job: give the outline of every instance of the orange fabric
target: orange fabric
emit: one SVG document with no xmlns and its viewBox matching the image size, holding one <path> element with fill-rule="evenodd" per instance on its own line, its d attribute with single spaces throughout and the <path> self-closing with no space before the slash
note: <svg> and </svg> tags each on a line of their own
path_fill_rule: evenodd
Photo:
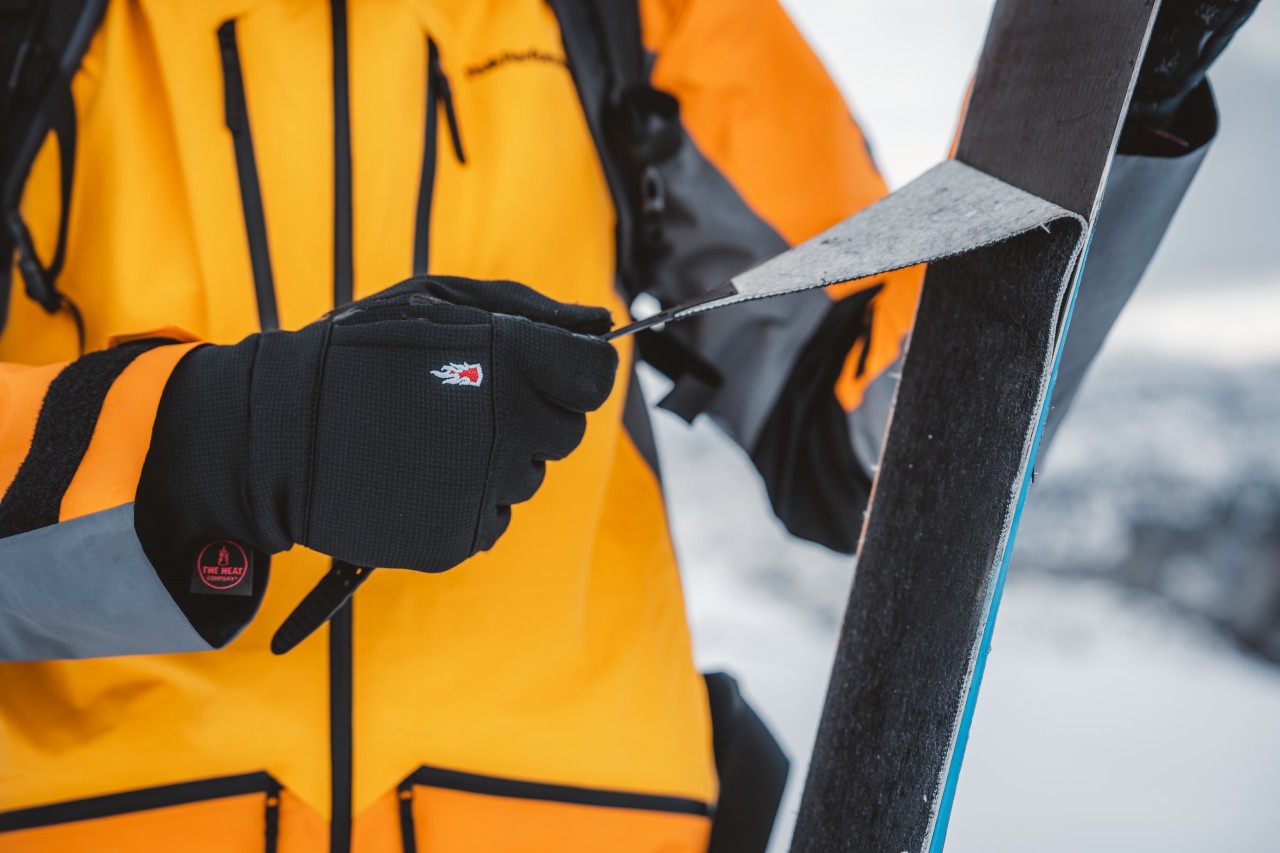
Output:
<svg viewBox="0 0 1280 853">
<path fill-rule="evenodd" d="M 87 451 L 62 500 L 59 520 L 64 521 L 133 501 L 150 442 L 153 423 L 167 380 L 181 358 L 198 345 L 193 343 L 162 346 L 138 356 L 119 376 L 107 394 Z"/>
<path fill-rule="evenodd" d="M 293 792 L 286 790 L 280 796 L 279 831 L 277 853 L 314 853 L 329 850 L 329 829 L 327 821 Z M 400 848 L 381 848 L 388 853 L 398 852 Z M 176 850 L 186 850 L 179 846 Z"/>
<path fill-rule="evenodd" d="M 536 800 L 505 798 L 437 788 L 414 788 L 412 806 L 419 850 L 435 853 L 470 853 L 474 851 L 503 851 L 507 853 L 596 853 L 605 849 L 612 853 L 696 853 L 707 848 L 711 820 L 705 816 L 591 806 Z"/>
<path fill-rule="evenodd" d="M 43 400 L 49 386 L 66 364 L 55 364 L 38 367 L 9 363 L 0 363 L 0 495 L 7 491 L 29 450 Z"/>
<path fill-rule="evenodd" d="M 369 806 L 354 817 L 352 825 L 351 853 L 403 853 L 402 831 L 399 810 L 398 792 L 394 789 L 386 792 Z"/>
<path fill-rule="evenodd" d="M 63 853 L 90 849 L 96 853 L 135 853 L 155 850 L 178 851 L 185 853 L 228 853 L 232 851 L 261 851 L 264 847 L 267 794 L 252 793 L 153 809 L 147 809 L 96 819 L 57 824 L 0 834 L 0 849 L 7 853 Z M 324 821 L 295 796 L 286 791 L 279 798 L 278 853 L 312 853 L 328 848 L 328 828 Z M 390 851 L 397 848 L 382 846 L 379 850 Z"/>
<path fill-rule="evenodd" d="M 646 33 L 659 55 L 651 76 L 656 87 L 674 94 L 680 100 L 683 123 L 703 154 L 727 177 L 751 208 L 793 245 L 833 225 L 884 195 L 886 188 L 839 90 L 776 0 L 691 0 L 678 9 L 667 0 L 644 0 L 641 13 L 654 21 L 646 24 Z"/>
<path fill-rule="evenodd" d="M 895 363 L 903 352 L 905 337 L 913 325 L 926 265 L 921 264 L 868 279 L 857 280 L 827 288 L 828 294 L 837 299 L 876 284 L 882 284 L 882 290 L 872 298 L 867 309 L 873 313 L 869 338 L 860 339 L 847 355 L 835 386 L 836 398 L 847 412 L 860 406 L 866 388 Z M 870 350 L 863 359 L 864 350 L 869 344 Z"/>
</svg>

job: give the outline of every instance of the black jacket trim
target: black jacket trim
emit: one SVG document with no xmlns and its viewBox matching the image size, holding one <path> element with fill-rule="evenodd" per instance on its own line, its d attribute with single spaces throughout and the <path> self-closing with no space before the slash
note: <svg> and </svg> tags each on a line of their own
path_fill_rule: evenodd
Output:
<svg viewBox="0 0 1280 853">
<path fill-rule="evenodd" d="M 224 83 L 225 123 L 232 135 L 247 238 L 259 316 L 260 327 L 264 330 L 279 329 L 279 318 L 262 196 L 249 116 L 236 30 L 236 20 L 228 20 L 219 27 L 218 32 Z"/>
<path fill-rule="evenodd" d="M 460 163 L 466 163 L 450 83 L 441 66 L 438 48 L 434 40 L 428 38 L 428 49 L 423 158 L 415 223 L 413 269 L 414 276 L 428 273 L 430 243 L 429 238 L 431 215 L 438 161 L 439 114 L 443 110 L 450 135 L 455 158 Z"/>
<path fill-rule="evenodd" d="M 269 809 L 277 808 L 281 784 L 265 771 L 147 788 L 57 803 L 0 813 L 0 833 L 96 819 L 254 793 L 263 793 L 276 802 L 267 804 Z M 268 815 L 268 835 L 272 835 L 273 817 Z M 268 850 L 274 847 L 269 838 Z"/>
<path fill-rule="evenodd" d="M 330 6 L 332 25 L 334 203 L 334 267 L 333 274 L 334 306 L 340 306 L 352 301 L 354 290 L 352 141 L 350 122 L 350 98 L 347 5 L 345 0 L 331 0 Z"/>
<path fill-rule="evenodd" d="M 354 655 L 353 604 L 349 599 L 331 619 L 329 639 L 330 789 L 331 799 L 329 853 L 348 853 L 351 849 L 353 781 L 353 683 Z M 334 223 L 333 292 L 335 308 L 347 304 L 354 298 L 353 195 L 352 142 L 350 122 L 350 103 L 348 13 L 346 0 L 330 0 L 332 43 L 333 102 Z"/>
<path fill-rule="evenodd" d="M 92 353 L 68 364 L 54 379 L 48 388 L 38 415 L 30 450 L 0 503 L 0 539 L 58 523 L 62 499 L 87 451 L 96 427 L 106 395 L 118 377 L 138 356 L 160 345 L 175 343 L 170 339 L 152 339 Z"/>
<path fill-rule="evenodd" d="M 505 798 L 539 800 L 581 805 L 707 816 L 712 812 L 708 804 L 694 799 L 670 796 L 652 795 L 505 779 L 425 766 L 418 769 L 399 786 L 400 791 L 406 791 L 415 786 L 446 789 Z"/>
</svg>

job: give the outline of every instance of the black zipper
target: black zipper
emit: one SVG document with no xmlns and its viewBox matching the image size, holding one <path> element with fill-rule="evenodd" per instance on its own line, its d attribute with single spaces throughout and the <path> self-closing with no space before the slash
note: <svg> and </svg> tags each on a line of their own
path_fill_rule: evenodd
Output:
<svg viewBox="0 0 1280 853">
<path fill-rule="evenodd" d="M 329 655 L 331 796 L 330 853 L 349 853 L 351 844 L 352 779 L 353 765 L 353 603 L 349 600 L 331 619 L 329 625 Z"/>
<path fill-rule="evenodd" d="M 269 773 L 257 772 L 141 789 L 0 813 L 0 833 L 92 820 L 256 793 L 264 793 L 264 849 L 266 853 L 276 853 L 278 841 L 279 809 L 281 786 Z"/>
<path fill-rule="evenodd" d="M 331 0 L 332 62 L 334 102 L 333 121 L 334 138 L 333 147 L 335 179 L 334 184 L 334 302 L 338 307 L 353 300 L 354 261 L 353 257 L 352 164 L 350 123 L 348 26 L 345 0 Z"/>
<path fill-rule="evenodd" d="M 345 0 L 331 0 L 333 100 L 334 218 L 333 294 L 335 307 L 351 302 L 354 294 L 353 216 L 352 162 L 350 120 L 349 55 L 347 7 Z M 329 633 L 331 796 L 330 853 L 349 853 L 351 846 L 353 751 L 353 605 L 349 600 L 331 619 Z"/>
<path fill-rule="evenodd" d="M 436 43 L 428 38 L 428 50 L 424 149 L 415 227 L 413 269 L 415 275 L 426 275 L 429 259 L 429 233 L 438 154 L 439 112 L 443 109 L 450 134 L 454 155 L 459 163 L 466 162 L 458 125 L 450 83 L 442 68 Z"/>
<path fill-rule="evenodd" d="M 279 329 L 279 318 L 267 237 L 266 223 L 250 124 L 236 31 L 235 19 L 222 23 L 217 32 L 221 55 L 224 86 L 225 122 L 232 135 L 260 324 L 263 330 Z"/>
</svg>

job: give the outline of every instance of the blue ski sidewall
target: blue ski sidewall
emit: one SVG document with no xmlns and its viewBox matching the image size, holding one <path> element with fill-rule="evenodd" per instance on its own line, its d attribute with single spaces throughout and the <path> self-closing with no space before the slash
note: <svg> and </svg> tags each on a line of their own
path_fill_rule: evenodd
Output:
<svg viewBox="0 0 1280 853">
<path fill-rule="evenodd" d="M 974 672 L 966 697 L 955 745 L 940 799 L 937 817 L 928 849 L 929 853 L 942 853 L 955 793 L 983 675 L 1016 535 L 1035 468 L 1039 447 L 1048 415 L 1062 354 L 1092 237 L 1092 231 L 1079 265 L 1063 325 L 1063 331 L 1054 355 L 1054 363 L 1034 438 L 1025 474 L 1020 488 L 1009 535 L 1001 560 L 979 646 Z"/>
</svg>

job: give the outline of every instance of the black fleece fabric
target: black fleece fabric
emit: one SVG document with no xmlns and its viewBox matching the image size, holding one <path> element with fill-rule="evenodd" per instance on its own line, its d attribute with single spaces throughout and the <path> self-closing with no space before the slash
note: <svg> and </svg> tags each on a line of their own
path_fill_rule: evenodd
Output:
<svg viewBox="0 0 1280 853">
<path fill-rule="evenodd" d="M 118 377 L 140 355 L 157 346 L 173 343 L 171 339 L 150 339 L 87 354 L 67 365 L 52 381 L 42 402 L 29 450 L 0 503 L 0 539 L 58 523 L 63 498 L 88 450 L 107 394 Z"/>
<path fill-rule="evenodd" d="M 546 461 L 563 458 L 578 445 L 585 430 L 585 413 L 601 406 L 611 389 L 618 360 L 614 349 L 597 337 L 611 327 L 607 310 L 557 303 L 517 283 L 419 277 L 350 305 L 297 332 L 253 334 L 237 345 L 200 347 L 181 361 L 164 391 L 136 505 L 138 531 L 150 558 L 180 588 L 198 549 L 210 541 L 231 540 L 264 555 L 299 543 L 354 565 L 443 571 L 492 546 L 508 526 L 512 505 L 530 499 L 543 480 Z"/>
</svg>

